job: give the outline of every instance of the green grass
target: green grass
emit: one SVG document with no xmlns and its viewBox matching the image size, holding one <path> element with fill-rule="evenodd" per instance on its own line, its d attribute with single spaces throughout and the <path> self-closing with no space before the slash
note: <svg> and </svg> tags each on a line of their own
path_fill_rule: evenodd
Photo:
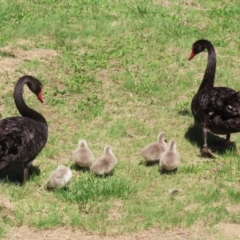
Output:
<svg viewBox="0 0 240 240">
<path fill-rule="evenodd" d="M 0 237 L 4 236 L 15 227 L 25 226 L 37 229 L 50 229 L 67 226 L 101 234 L 117 234 L 155 227 L 163 230 L 178 227 L 186 228 L 203 225 L 212 229 L 217 223 L 240 223 L 239 212 L 228 211 L 228 206 L 235 207 L 239 204 L 239 190 L 240 168 L 238 152 L 240 139 L 237 134 L 231 135 L 237 149 L 223 153 L 216 152 L 217 160 L 207 160 L 199 157 L 199 146 L 203 143 L 201 130 L 192 128 L 193 119 L 190 109 L 191 99 L 198 89 L 205 69 L 207 58 L 206 53 L 199 54 L 192 62 L 187 61 L 193 42 L 200 38 L 205 38 L 213 42 L 217 55 L 216 85 L 240 89 L 239 76 L 240 32 L 239 34 L 240 6 L 238 1 L 202 1 L 181 2 L 177 0 L 171 1 L 109 1 L 105 0 L 83 1 L 72 0 L 52 1 L 11 1 L 0 0 L 0 74 L 1 82 L 0 89 L 1 97 L 0 102 L 1 118 L 18 115 L 12 96 L 13 88 L 17 78 L 25 74 L 30 74 L 40 79 L 43 85 L 44 105 L 40 105 L 35 97 L 26 88 L 25 97 L 28 105 L 41 112 L 46 118 L 49 124 L 49 136 L 48 143 L 34 163 L 41 171 L 33 173 L 24 187 L 5 180 L 0 183 L 2 200 L 0 204 Z M 119 161 L 113 175 L 107 178 L 96 178 L 91 173 L 73 170 L 73 178 L 68 190 L 46 191 L 44 187 L 51 172 L 60 164 L 70 165 L 72 152 L 76 148 L 78 140 L 83 138 L 87 140 L 96 157 L 102 155 L 104 144 L 111 144 Z M 157 166 L 146 167 L 141 161 L 140 151 L 146 144 L 155 141 L 160 131 L 165 131 L 168 139 L 175 139 L 182 161 L 177 175 L 160 176 Z M 178 188 L 179 194 L 172 197 L 168 195 L 168 189 Z M 209 144 L 214 151 L 214 137 L 210 135 Z M 191 138 L 197 135 L 197 140 Z"/>
<path fill-rule="evenodd" d="M 93 203 L 107 200 L 110 198 L 122 199 L 126 199 L 129 195 L 134 193 L 134 189 L 130 185 L 124 178 L 119 178 L 115 177 L 115 176 L 103 179 L 94 177 L 88 174 L 86 176 L 82 176 L 79 180 L 72 185 L 70 189 L 66 190 L 61 189 L 57 191 L 57 195 L 60 199 L 72 202 L 76 202 L 85 203 L 92 201 Z"/>
</svg>

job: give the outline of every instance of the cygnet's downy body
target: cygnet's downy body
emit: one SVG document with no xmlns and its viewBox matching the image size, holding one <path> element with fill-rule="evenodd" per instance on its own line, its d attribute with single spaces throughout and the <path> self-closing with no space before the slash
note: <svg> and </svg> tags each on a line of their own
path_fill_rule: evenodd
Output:
<svg viewBox="0 0 240 240">
<path fill-rule="evenodd" d="M 157 142 L 151 143 L 144 148 L 143 148 L 141 152 L 141 156 L 145 159 L 146 162 L 150 162 L 159 161 L 160 157 L 160 153 L 161 154 L 166 150 L 168 146 L 166 142 L 166 136 L 164 132 L 160 132 L 162 133 L 159 133 L 157 138 Z"/>
<path fill-rule="evenodd" d="M 173 140 L 172 139 L 169 143 L 169 146 L 167 150 L 160 155 L 160 160 L 159 165 L 161 173 L 162 172 L 165 170 L 168 171 L 172 171 L 177 170 L 178 167 L 180 163 L 180 157 L 176 149 L 176 142 Z"/>
<path fill-rule="evenodd" d="M 90 169 L 94 174 L 99 175 L 105 175 L 110 174 L 113 170 L 115 166 L 117 163 L 117 159 L 113 153 L 112 151 L 112 147 L 110 145 L 106 145 L 104 148 L 104 155 L 102 156 L 98 159 L 91 165 Z"/>
<path fill-rule="evenodd" d="M 48 180 L 47 185 L 47 189 L 53 189 L 66 187 L 69 182 L 70 181 L 72 177 L 72 173 L 71 169 L 65 166 L 61 165 L 54 171 L 53 171 Z"/>
<path fill-rule="evenodd" d="M 79 140 L 78 146 L 77 149 L 74 150 L 72 154 L 74 162 L 79 166 L 82 167 L 90 167 L 94 160 L 94 155 L 93 153 L 88 146 L 86 140 L 81 139 L 83 140 Z"/>
</svg>

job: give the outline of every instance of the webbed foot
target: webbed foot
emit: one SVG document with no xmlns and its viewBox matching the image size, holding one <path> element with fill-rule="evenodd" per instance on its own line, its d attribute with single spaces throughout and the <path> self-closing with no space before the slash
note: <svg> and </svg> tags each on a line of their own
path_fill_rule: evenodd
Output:
<svg viewBox="0 0 240 240">
<path fill-rule="evenodd" d="M 234 145 L 234 142 L 227 139 L 226 139 L 223 144 L 224 144 L 225 147 L 230 147 Z"/>
<path fill-rule="evenodd" d="M 216 158 L 215 155 L 212 154 L 207 147 L 203 147 L 200 151 L 202 157 L 211 158 Z"/>
</svg>

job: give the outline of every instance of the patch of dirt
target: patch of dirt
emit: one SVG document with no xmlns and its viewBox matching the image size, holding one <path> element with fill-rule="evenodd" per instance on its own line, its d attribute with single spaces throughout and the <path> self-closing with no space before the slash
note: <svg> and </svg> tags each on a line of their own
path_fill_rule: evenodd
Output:
<svg viewBox="0 0 240 240">
<path fill-rule="evenodd" d="M 170 3 L 169 1 L 163 0 L 156 0 L 152 3 L 154 3 L 154 5 L 160 5 L 165 7 L 169 7 Z"/>
<path fill-rule="evenodd" d="M 35 49 L 24 51 L 19 49 L 15 49 L 17 50 L 12 51 L 12 55 L 13 53 L 18 59 L 30 61 L 35 59 L 42 60 L 49 60 L 59 55 L 57 53 L 55 50 L 47 49 Z"/>
<path fill-rule="evenodd" d="M 230 205 L 226 207 L 226 210 L 229 212 L 233 213 L 237 213 L 238 212 L 239 214 L 240 210 L 240 205 Z"/>
<path fill-rule="evenodd" d="M 15 71 L 20 61 L 19 59 L 11 58 L 4 58 L 0 60 L 0 74 L 6 73 L 13 72 Z"/>
<path fill-rule="evenodd" d="M 3 219 L 8 220 L 6 219 L 11 219 L 11 221 L 14 221 L 14 204 L 6 197 L 2 195 L 0 195 L 0 218 Z"/>
<path fill-rule="evenodd" d="M 39 231 L 31 229 L 25 226 L 18 228 L 13 229 L 8 235 L 6 239 L 13 240 L 19 240 L 21 239 L 28 240 L 32 239 L 37 240 L 59 240 L 57 239 L 66 240 L 74 239 L 83 240 L 102 240 L 100 239 L 109 240 L 115 239 L 122 240 L 164 240 L 200 240 L 206 239 L 210 240 L 219 239 L 240 239 L 240 230 L 239 225 L 235 224 L 227 224 L 223 223 L 218 225 L 217 225 L 212 229 L 208 229 L 200 226 L 196 227 L 192 227 L 188 229 L 177 229 L 162 231 L 156 228 L 153 228 L 146 230 L 139 231 L 135 233 L 129 233 L 116 236 L 103 236 L 95 234 L 91 234 L 79 229 L 76 230 L 68 228 L 61 228 L 50 230 L 45 230 Z"/>
<path fill-rule="evenodd" d="M 0 51 L 5 52 L 9 55 L 13 56 L 9 59 L 15 59 L 30 61 L 35 59 L 42 60 L 47 59 L 51 59 L 57 56 L 58 56 L 58 54 L 55 50 L 49 49 L 41 49 L 37 48 L 29 50 L 24 50 L 10 46 L 7 46 L 0 48 Z"/>
<path fill-rule="evenodd" d="M 118 201 L 115 201 L 113 205 L 108 214 L 108 220 L 111 220 L 109 221 L 119 219 L 121 218 L 121 213 L 120 215 L 119 210 L 123 205 L 123 204 L 120 200 L 116 200 Z"/>
<path fill-rule="evenodd" d="M 238 224 L 222 223 L 217 225 L 217 228 L 222 235 L 225 236 L 225 239 L 240 239 L 240 229 Z"/>
<path fill-rule="evenodd" d="M 108 70 L 105 69 L 100 71 L 96 74 L 96 78 L 100 80 L 102 83 L 102 87 L 108 89 L 114 88 L 114 84 L 115 85 L 109 76 L 109 74 Z"/>
<path fill-rule="evenodd" d="M 1 57 L 0 60 L 0 74 L 6 73 L 10 74 L 15 72 L 17 68 L 21 61 L 31 61 L 35 59 L 42 61 L 49 60 L 57 56 L 58 56 L 58 54 L 55 50 L 47 49 L 37 49 L 25 50 L 27 51 L 18 48 L 14 48 L 10 46 L 5 46 L 7 47 L 0 48 L 0 51 L 7 54 L 7 56 L 5 57 Z"/>
<path fill-rule="evenodd" d="M 173 5 L 177 6 L 182 5 L 180 6 L 186 8 L 190 8 L 201 9 L 201 10 L 203 9 L 200 4 L 196 3 L 195 1 L 189 0 L 185 0 L 178 3 L 177 1 L 176 3 L 172 1 L 162 0 L 155 0 L 154 3 L 156 5 L 160 5 L 166 7 L 172 6 Z"/>
<path fill-rule="evenodd" d="M 5 195 L 0 195 L 0 206 L 6 208 L 10 210 L 14 210 L 14 204 L 9 200 L 10 199 L 4 196 Z"/>
</svg>

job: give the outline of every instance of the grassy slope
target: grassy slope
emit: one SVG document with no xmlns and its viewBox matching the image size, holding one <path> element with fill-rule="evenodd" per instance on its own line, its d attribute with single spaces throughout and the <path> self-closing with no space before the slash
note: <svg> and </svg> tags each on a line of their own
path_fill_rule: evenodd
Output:
<svg viewBox="0 0 240 240">
<path fill-rule="evenodd" d="M 49 1 L 32 1 L 27 4 L 23 1 L 10 2 L 1 0 L 0 19 L 1 34 L 0 39 L 0 62 L 9 59 L 16 60 L 16 50 L 25 51 L 30 54 L 35 49 L 56 50 L 57 56 L 49 58 L 40 59 L 41 54 L 28 60 L 21 58 L 11 71 L 2 71 L 0 89 L 3 93 L 0 102 L 2 118 L 17 114 L 12 97 L 12 89 L 17 78 L 24 74 L 31 74 L 39 78 L 44 85 L 45 105 L 41 106 L 32 94 L 25 94 L 29 105 L 41 111 L 49 122 L 49 140 L 47 145 L 38 157 L 35 163 L 41 170 L 41 174 L 34 174 L 24 187 L 8 183 L 1 182 L 2 204 L 0 214 L 0 233 L 3 234 L 13 226 L 26 225 L 39 228 L 49 228 L 68 225 L 102 233 L 119 233 L 158 225 L 163 229 L 177 226 L 187 227 L 193 224 L 202 224 L 211 226 L 219 222 L 240 222 L 239 215 L 235 208 L 239 203 L 240 190 L 238 185 L 240 168 L 237 151 L 218 154 L 216 160 L 204 160 L 198 157 L 198 145 L 202 143 L 200 130 L 192 134 L 200 137 L 198 142 L 190 142 L 185 136 L 191 136 L 193 119 L 190 112 L 190 102 L 200 83 L 206 63 L 206 54 L 199 55 L 191 62 L 187 61 L 193 42 L 200 38 L 207 38 L 215 44 L 218 60 L 216 85 L 223 85 L 239 89 L 238 72 L 240 44 L 238 27 L 239 23 L 240 5 L 235 1 L 210 1 L 207 6 L 204 1 L 105 1 Z M 74 177 L 68 192 L 60 191 L 48 193 L 43 188 L 49 174 L 59 163 L 69 165 L 71 161 L 71 153 L 80 138 L 86 139 L 97 157 L 102 154 L 104 144 L 111 143 L 119 160 L 113 177 L 105 179 L 97 179 L 87 172 L 74 171 Z M 148 143 L 155 140 L 159 131 L 165 131 L 169 139 L 176 139 L 183 163 L 175 176 L 160 176 L 157 166 L 147 167 L 141 164 L 140 149 Z M 181 193 L 174 198 L 170 198 L 167 190 L 172 188 L 177 188 Z M 239 147 L 240 138 L 235 134 L 232 138 Z"/>
</svg>

